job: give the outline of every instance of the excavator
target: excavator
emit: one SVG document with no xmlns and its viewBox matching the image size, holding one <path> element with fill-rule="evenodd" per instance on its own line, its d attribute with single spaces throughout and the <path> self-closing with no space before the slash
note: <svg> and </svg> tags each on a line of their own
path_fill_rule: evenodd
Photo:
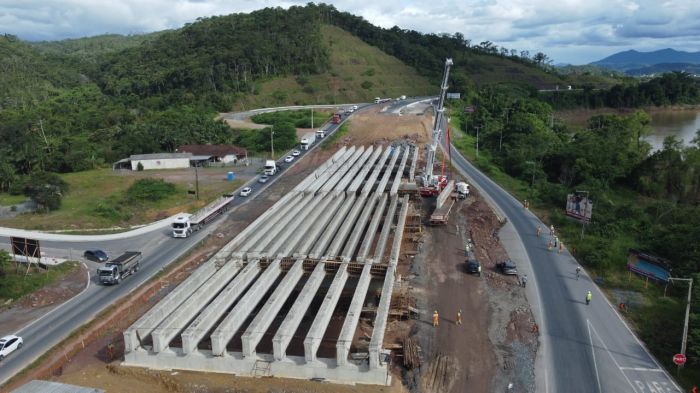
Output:
<svg viewBox="0 0 700 393">
<path fill-rule="evenodd" d="M 441 137 L 444 112 L 444 102 L 448 85 L 447 85 L 450 69 L 453 64 L 452 58 L 445 59 L 445 65 L 440 94 L 436 111 L 434 125 L 432 130 L 430 143 L 427 147 L 426 165 L 423 174 L 423 185 L 419 190 L 420 195 L 424 197 L 434 197 L 439 195 L 441 191 L 448 183 L 447 177 L 444 173 L 445 166 L 443 157 L 442 173 L 439 175 L 434 175 L 434 166 L 437 147 Z"/>
</svg>

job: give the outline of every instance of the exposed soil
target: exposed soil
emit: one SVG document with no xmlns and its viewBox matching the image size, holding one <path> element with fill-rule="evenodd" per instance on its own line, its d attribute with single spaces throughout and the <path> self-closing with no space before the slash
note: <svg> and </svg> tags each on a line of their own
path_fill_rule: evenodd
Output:
<svg viewBox="0 0 700 393">
<path fill-rule="evenodd" d="M 78 264 L 76 268 L 59 280 L 36 291 L 14 302 L 8 306 L 0 308 L 0 332 L 4 333 L 15 332 L 32 321 L 42 316 L 79 293 L 85 288 L 88 275 L 86 267 L 82 264 Z"/>
<path fill-rule="evenodd" d="M 432 116 L 403 115 L 403 116 L 382 111 L 383 106 L 375 106 L 354 114 L 350 118 L 350 123 L 347 134 L 340 141 L 341 145 L 369 145 L 374 144 L 386 146 L 397 140 L 406 139 L 418 144 L 422 144 L 428 142 L 432 126 Z"/>
</svg>

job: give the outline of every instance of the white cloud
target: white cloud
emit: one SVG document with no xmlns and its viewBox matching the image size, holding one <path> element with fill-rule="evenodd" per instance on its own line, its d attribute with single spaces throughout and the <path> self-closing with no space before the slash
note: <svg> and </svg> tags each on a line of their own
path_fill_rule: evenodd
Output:
<svg viewBox="0 0 700 393">
<path fill-rule="evenodd" d="M 423 0 L 368 1 L 364 0 L 326 0 L 340 10 L 362 16 L 374 24 L 388 28 L 394 26 L 428 33 L 461 32 L 475 44 L 487 40 L 509 48 L 534 52 L 543 51 L 557 62 L 587 63 L 621 50 L 630 49 L 649 50 L 668 47 L 684 50 L 700 51 L 700 8 L 695 0 L 437 0 L 427 2 Z M 304 5 L 307 0 L 112 0 L 108 2 L 99 2 L 92 0 L 1 0 L 0 5 L 0 33 L 10 33 L 29 40 L 49 40 L 87 36 L 108 33 L 133 34 L 180 27 L 201 17 L 251 11 L 268 6 Z"/>
</svg>

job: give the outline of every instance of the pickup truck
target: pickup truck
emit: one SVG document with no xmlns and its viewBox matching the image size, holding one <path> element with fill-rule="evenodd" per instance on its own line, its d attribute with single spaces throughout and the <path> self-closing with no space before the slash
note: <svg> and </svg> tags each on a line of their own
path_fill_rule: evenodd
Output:
<svg viewBox="0 0 700 393">
<path fill-rule="evenodd" d="M 515 263 L 509 259 L 504 261 L 503 261 L 496 264 L 497 269 L 503 274 L 508 275 L 516 275 L 518 274 L 517 269 Z"/>
</svg>

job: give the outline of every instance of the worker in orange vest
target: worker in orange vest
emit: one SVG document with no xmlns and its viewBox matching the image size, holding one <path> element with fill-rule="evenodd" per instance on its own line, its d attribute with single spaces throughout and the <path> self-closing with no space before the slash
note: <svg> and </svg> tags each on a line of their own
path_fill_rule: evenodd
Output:
<svg viewBox="0 0 700 393">
<path fill-rule="evenodd" d="M 437 310 L 435 310 L 433 314 L 433 325 L 434 327 L 438 327 L 439 325 L 439 315 Z"/>
</svg>

